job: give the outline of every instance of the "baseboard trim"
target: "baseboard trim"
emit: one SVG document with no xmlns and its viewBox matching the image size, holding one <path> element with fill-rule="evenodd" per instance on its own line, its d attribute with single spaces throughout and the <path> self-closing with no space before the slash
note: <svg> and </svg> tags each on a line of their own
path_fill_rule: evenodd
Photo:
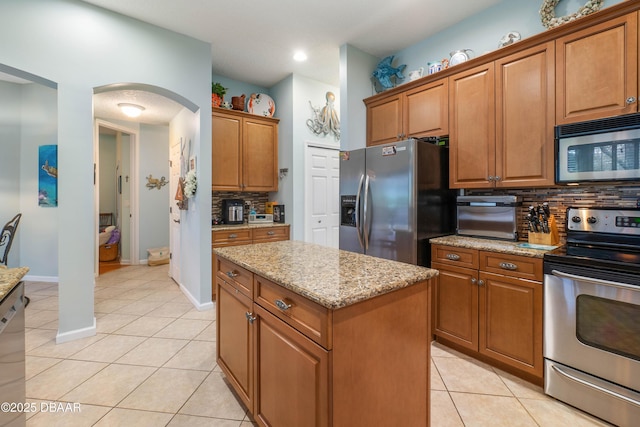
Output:
<svg viewBox="0 0 640 427">
<path fill-rule="evenodd" d="M 39 282 L 45 282 L 58 283 L 60 279 L 56 276 L 41 276 L 29 275 L 25 275 L 23 279 L 23 281 Z"/>
<path fill-rule="evenodd" d="M 58 332 L 56 336 L 56 344 L 59 344 L 88 337 L 95 336 L 96 334 L 96 318 L 94 317 L 92 326 L 85 328 L 78 329 L 62 333 Z"/>
<path fill-rule="evenodd" d="M 188 290 L 188 289 L 181 284 L 179 284 L 179 286 L 181 290 L 198 311 L 204 311 L 209 310 L 214 308 L 213 302 L 201 303 L 195 299 L 192 295 Z"/>
</svg>

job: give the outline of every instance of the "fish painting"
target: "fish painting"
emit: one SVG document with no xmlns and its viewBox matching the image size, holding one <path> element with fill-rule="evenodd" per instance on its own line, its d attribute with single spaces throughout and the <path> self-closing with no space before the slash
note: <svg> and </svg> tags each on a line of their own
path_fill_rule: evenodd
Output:
<svg viewBox="0 0 640 427">
<path fill-rule="evenodd" d="M 384 89 L 388 89 L 394 87 L 394 83 L 390 79 L 395 76 L 396 79 L 404 79 L 402 72 L 406 68 L 406 64 L 401 65 L 398 67 L 394 67 L 391 65 L 395 55 L 391 55 L 381 60 L 372 74 L 373 77 L 377 79 L 380 84 Z"/>
<path fill-rule="evenodd" d="M 58 206 L 58 202 L 57 179 L 58 175 L 57 160 L 57 145 L 43 145 L 39 146 L 38 159 L 38 205 L 41 207 L 54 207 Z"/>
</svg>

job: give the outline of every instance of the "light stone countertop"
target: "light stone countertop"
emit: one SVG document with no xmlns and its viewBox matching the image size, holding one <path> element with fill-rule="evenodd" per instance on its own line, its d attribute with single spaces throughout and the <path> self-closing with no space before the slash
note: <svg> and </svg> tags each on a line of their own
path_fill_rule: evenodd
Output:
<svg viewBox="0 0 640 427">
<path fill-rule="evenodd" d="M 226 247 L 214 249 L 214 253 L 329 309 L 336 309 L 357 303 L 437 276 L 437 270 L 369 256 L 304 242 L 287 240 L 278 242 Z"/>
<path fill-rule="evenodd" d="M 30 269 L 28 267 L 8 268 L 4 268 L 0 267 L 0 303 L 7 296 L 22 279 Z"/>
<path fill-rule="evenodd" d="M 212 225 L 212 231 L 225 231 L 241 229 L 254 228 L 277 227 L 290 226 L 286 223 L 257 223 L 251 224 L 245 223 L 243 224 L 230 224 Z"/>
<path fill-rule="evenodd" d="M 539 258 L 543 257 L 545 253 L 556 247 L 548 247 L 541 249 L 535 249 L 528 246 L 527 242 L 513 241 L 508 241 L 470 237 L 457 235 L 450 235 L 441 237 L 433 238 L 428 241 L 432 244 L 437 244 L 481 250 L 501 253 Z M 531 246 L 536 247 L 536 245 Z"/>
</svg>

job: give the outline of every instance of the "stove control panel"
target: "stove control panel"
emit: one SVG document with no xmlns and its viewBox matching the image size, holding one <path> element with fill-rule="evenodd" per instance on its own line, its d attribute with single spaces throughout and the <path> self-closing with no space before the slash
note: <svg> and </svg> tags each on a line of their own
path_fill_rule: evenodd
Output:
<svg viewBox="0 0 640 427">
<path fill-rule="evenodd" d="M 596 208 L 578 208 L 570 207 L 567 211 L 567 228 L 571 231 L 580 231 L 601 233 L 622 234 L 640 235 L 640 209 L 626 209 L 602 207 Z"/>
</svg>

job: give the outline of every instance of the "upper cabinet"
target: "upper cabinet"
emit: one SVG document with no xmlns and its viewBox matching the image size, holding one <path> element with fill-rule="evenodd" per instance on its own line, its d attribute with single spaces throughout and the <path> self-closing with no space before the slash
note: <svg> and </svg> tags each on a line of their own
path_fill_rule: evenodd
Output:
<svg viewBox="0 0 640 427">
<path fill-rule="evenodd" d="M 556 39 L 557 87 L 557 108 L 556 123 L 563 124 L 638 112 L 638 23 L 637 12 L 631 13 Z"/>
<path fill-rule="evenodd" d="M 367 102 L 367 146 L 384 144 L 413 137 L 443 136 L 448 134 L 448 82 L 446 78 L 419 86 L 403 92 L 395 93 Z"/>
<path fill-rule="evenodd" d="M 238 111 L 214 109 L 212 113 L 212 190 L 217 191 L 267 192 L 278 190 L 278 176 L 277 172 L 278 154 L 278 119 L 262 117 Z"/>
</svg>

